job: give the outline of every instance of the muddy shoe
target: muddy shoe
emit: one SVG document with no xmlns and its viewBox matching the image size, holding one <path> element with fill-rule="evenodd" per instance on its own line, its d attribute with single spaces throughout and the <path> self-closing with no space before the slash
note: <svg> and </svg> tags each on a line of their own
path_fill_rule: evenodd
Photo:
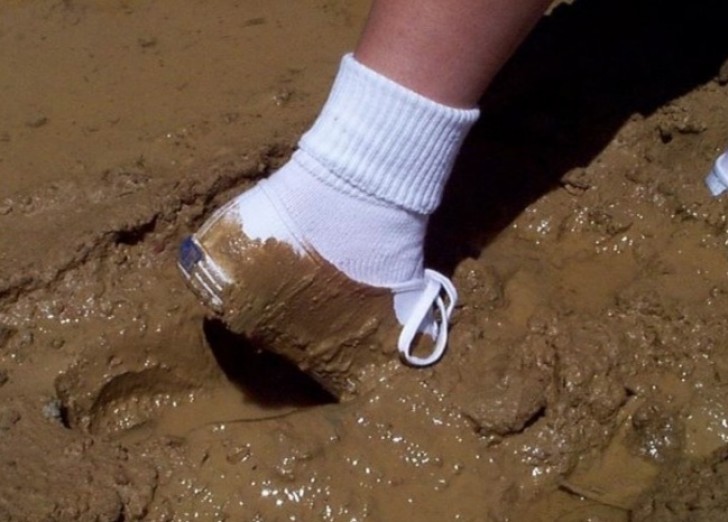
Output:
<svg viewBox="0 0 728 522">
<path fill-rule="evenodd" d="M 719 196 L 728 189 L 728 151 L 726 151 L 717 159 L 711 171 L 706 179 L 706 183 L 713 196 Z"/>
<path fill-rule="evenodd" d="M 452 283 L 439 273 L 426 269 L 424 278 L 390 288 L 379 288 L 354 282 L 300 240 L 292 225 L 282 218 L 277 239 L 256 239 L 254 219 L 260 204 L 276 205 L 275 198 L 265 190 L 265 181 L 219 210 L 193 236 L 186 238 L 180 248 L 179 266 L 187 282 L 213 313 L 235 333 L 244 335 L 256 345 L 284 356 L 318 381 L 337 398 L 347 399 L 369 389 L 379 380 L 397 367 L 397 352 L 404 362 L 413 366 L 426 366 L 437 362 L 443 356 L 448 336 L 448 322 L 454 308 L 457 295 Z"/>
</svg>

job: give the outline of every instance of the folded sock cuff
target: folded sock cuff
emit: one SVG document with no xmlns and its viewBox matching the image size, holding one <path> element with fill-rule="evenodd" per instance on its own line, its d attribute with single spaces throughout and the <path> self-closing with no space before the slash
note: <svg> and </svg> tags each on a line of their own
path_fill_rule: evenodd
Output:
<svg viewBox="0 0 728 522">
<path fill-rule="evenodd" d="M 446 183 L 465 136 L 480 115 L 478 109 L 457 109 L 440 104 L 402 86 L 358 62 L 350 53 L 343 57 L 339 71 L 326 104 L 312 128 L 300 139 L 298 159 L 311 173 L 322 181 L 340 190 L 358 195 L 364 194 L 380 201 L 422 214 L 431 214 L 439 204 Z"/>
</svg>

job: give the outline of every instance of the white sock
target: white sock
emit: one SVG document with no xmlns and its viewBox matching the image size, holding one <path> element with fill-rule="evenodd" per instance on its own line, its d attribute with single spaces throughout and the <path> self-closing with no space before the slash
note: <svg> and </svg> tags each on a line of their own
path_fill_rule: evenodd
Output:
<svg viewBox="0 0 728 522">
<path fill-rule="evenodd" d="M 305 243 L 353 280 L 374 286 L 391 286 L 422 277 L 424 237 L 429 216 L 439 204 L 444 187 L 465 136 L 479 115 L 478 109 L 456 109 L 439 104 L 407 89 L 357 62 L 352 55 L 345 55 L 328 100 L 314 125 L 301 139 L 298 150 L 287 164 L 267 180 L 241 196 L 236 205 L 246 235 L 261 239 L 274 238 L 291 243 L 297 248 Z"/>
</svg>

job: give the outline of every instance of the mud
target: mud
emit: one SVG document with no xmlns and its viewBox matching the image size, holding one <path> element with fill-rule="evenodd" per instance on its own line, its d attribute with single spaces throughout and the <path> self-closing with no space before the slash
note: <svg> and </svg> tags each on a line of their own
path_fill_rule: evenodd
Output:
<svg viewBox="0 0 728 522">
<path fill-rule="evenodd" d="M 702 180 L 719 151 L 728 146 L 727 5 L 721 1 L 677 2 L 582 0 L 553 8 L 483 101 L 483 118 L 469 139 L 428 239 L 429 264 L 452 276 L 461 293 L 447 357 L 432 369 L 397 371 L 351 402 L 337 403 L 302 373 L 211 322 L 176 273 L 176 245 L 218 206 L 284 161 L 324 97 L 340 56 L 353 45 L 367 2 L 265 0 L 186 2 L 33 0 L 0 6 L 0 344 L 0 520 L 277 520 L 570 521 L 709 521 L 726 519 L 728 323 L 726 200 L 709 198 Z"/>
</svg>

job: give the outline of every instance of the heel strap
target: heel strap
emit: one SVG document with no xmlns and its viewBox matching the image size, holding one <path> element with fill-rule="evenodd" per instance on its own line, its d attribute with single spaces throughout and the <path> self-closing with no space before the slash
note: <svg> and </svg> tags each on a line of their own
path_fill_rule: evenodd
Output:
<svg viewBox="0 0 728 522">
<path fill-rule="evenodd" d="M 398 351 L 403 361 L 413 366 L 420 367 L 432 365 L 440 360 L 444 354 L 447 344 L 449 329 L 449 321 L 456 304 L 458 295 L 453 283 L 445 276 L 433 270 L 425 269 L 425 285 L 420 297 L 412 309 L 404 324 L 398 340 Z M 431 353 L 425 357 L 416 356 L 412 354 L 412 345 L 418 333 L 425 330 L 427 319 L 434 320 L 434 346 Z"/>
</svg>

